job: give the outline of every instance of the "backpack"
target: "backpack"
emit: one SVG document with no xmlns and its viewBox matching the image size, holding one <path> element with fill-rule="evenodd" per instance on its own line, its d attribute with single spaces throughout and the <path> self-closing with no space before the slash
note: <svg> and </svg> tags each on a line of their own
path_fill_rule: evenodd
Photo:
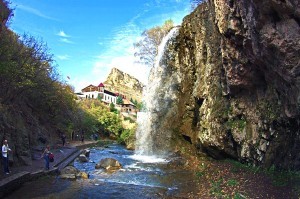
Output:
<svg viewBox="0 0 300 199">
<path fill-rule="evenodd" d="M 51 153 L 49 155 L 49 160 L 50 162 L 54 162 L 54 155 L 55 154 Z"/>
</svg>

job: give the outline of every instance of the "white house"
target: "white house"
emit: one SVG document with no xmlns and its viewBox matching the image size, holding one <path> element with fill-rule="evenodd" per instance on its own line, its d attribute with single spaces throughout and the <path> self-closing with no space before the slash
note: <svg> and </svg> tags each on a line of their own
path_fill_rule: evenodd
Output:
<svg viewBox="0 0 300 199">
<path fill-rule="evenodd" d="M 102 101 L 108 104 L 112 103 L 115 104 L 116 104 L 117 96 L 116 94 L 110 91 L 106 90 L 105 91 L 105 87 L 103 83 L 100 83 L 98 86 L 90 85 L 86 87 L 81 90 L 81 97 L 88 99 L 94 99 L 101 98 Z"/>
</svg>

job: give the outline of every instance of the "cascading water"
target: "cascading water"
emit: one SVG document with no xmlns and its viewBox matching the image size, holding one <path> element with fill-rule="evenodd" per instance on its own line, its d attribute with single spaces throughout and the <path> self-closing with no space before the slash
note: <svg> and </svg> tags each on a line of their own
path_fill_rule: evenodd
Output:
<svg viewBox="0 0 300 199">
<path fill-rule="evenodd" d="M 178 27 L 174 27 L 162 41 L 159 47 L 154 68 L 151 70 L 147 86 L 143 95 L 143 100 L 146 107 L 146 112 L 139 112 L 137 121 L 138 125 L 136 136 L 137 139 L 136 144 L 136 154 L 141 155 L 154 155 L 163 157 L 168 154 L 170 147 L 171 132 L 163 120 L 168 116 L 173 103 L 177 99 L 175 85 L 178 84 L 179 78 L 176 76 L 172 78 L 172 74 L 170 71 L 169 63 L 175 55 L 169 51 L 169 47 L 175 42 L 175 39 L 178 34 Z"/>
</svg>

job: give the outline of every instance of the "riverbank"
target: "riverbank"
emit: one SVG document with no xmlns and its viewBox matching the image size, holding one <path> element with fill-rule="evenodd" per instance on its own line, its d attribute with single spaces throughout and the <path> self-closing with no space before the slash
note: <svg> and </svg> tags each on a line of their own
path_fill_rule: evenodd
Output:
<svg viewBox="0 0 300 199">
<path fill-rule="evenodd" d="M 42 153 L 42 149 L 37 148 L 33 150 L 33 159 L 31 165 L 27 165 L 15 167 L 14 166 L 10 167 L 10 174 L 5 174 L 1 171 L 0 180 L 0 198 L 21 186 L 24 183 L 28 181 L 33 180 L 44 175 L 53 175 L 58 174 L 60 170 L 72 162 L 80 153 L 80 149 L 83 148 L 88 147 L 92 145 L 97 144 L 97 141 L 87 141 L 83 142 L 79 141 L 71 141 L 64 146 L 58 145 L 51 147 L 51 152 L 54 153 L 55 159 L 53 163 L 50 163 L 50 170 L 45 170 L 44 168 L 45 166 L 44 159 L 40 157 Z"/>
</svg>

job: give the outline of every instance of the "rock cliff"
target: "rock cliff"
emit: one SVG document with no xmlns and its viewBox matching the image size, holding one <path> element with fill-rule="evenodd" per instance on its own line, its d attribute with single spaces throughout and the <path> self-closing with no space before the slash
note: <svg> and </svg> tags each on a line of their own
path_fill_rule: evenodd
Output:
<svg viewBox="0 0 300 199">
<path fill-rule="evenodd" d="M 187 144 L 193 144 L 197 150 L 202 151 L 216 158 L 231 157 L 240 161 L 267 167 L 274 165 L 279 168 L 300 169 L 300 165 L 299 108 L 300 99 L 299 90 L 300 86 L 299 81 L 300 67 L 299 63 L 300 51 L 300 0 L 267 0 L 263 1 L 253 0 L 242 0 L 238 1 L 228 0 L 210 0 L 202 4 L 184 19 L 175 43 L 169 46 L 169 54 L 173 54 L 166 64 L 171 72 L 170 76 L 176 74 L 180 80 L 176 87 L 178 100 L 172 104 L 172 112 L 176 106 L 176 115 L 168 124 L 176 135 L 185 138 Z"/>
<path fill-rule="evenodd" d="M 126 95 L 127 100 L 128 99 L 132 99 L 131 98 L 140 102 L 142 98 L 142 93 L 144 85 L 138 80 L 130 75 L 121 71 L 117 68 L 113 68 L 107 78 L 104 84 L 106 88 L 107 89 L 111 91 L 120 93 Z"/>
</svg>

